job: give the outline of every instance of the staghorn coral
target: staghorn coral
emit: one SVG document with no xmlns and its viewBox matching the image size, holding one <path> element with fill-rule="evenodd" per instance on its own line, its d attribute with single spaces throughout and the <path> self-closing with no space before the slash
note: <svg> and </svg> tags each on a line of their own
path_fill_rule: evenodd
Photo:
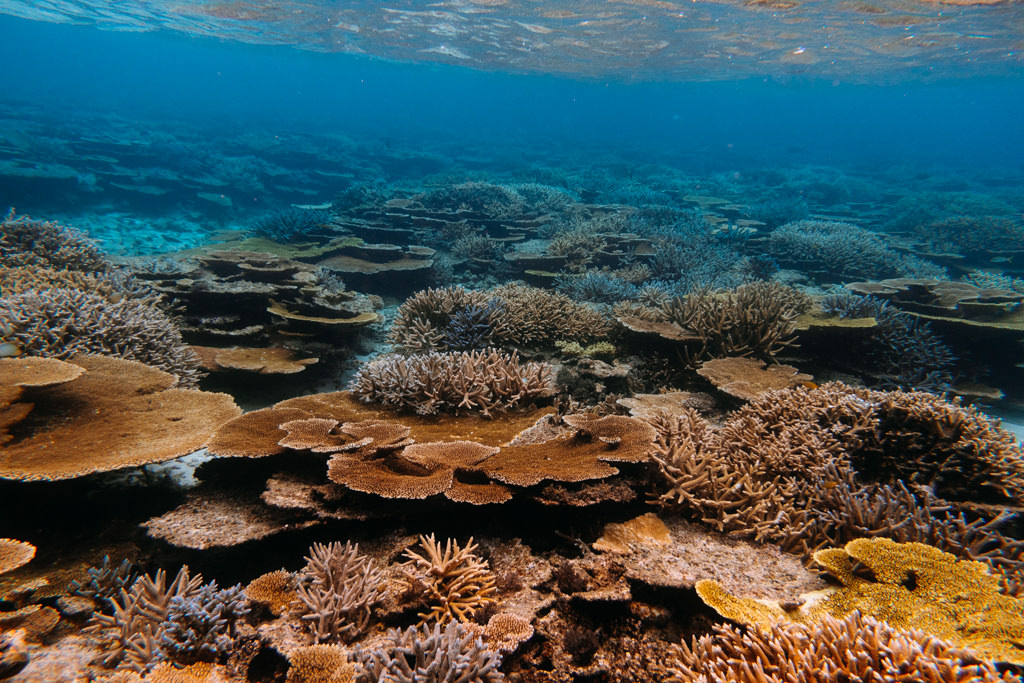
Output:
<svg viewBox="0 0 1024 683">
<path fill-rule="evenodd" d="M 448 330 L 454 319 L 459 319 L 457 326 L 464 326 L 472 321 L 478 328 L 473 335 L 474 343 L 499 346 L 511 339 L 502 307 L 492 304 L 492 298 L 486 293 L 467 290 L 460 287 L 443 288 L 420 290 L 400 305 L 389 333 L 389 341 L 398 350 L 409 353 L 433 350 L 446 350 L 451 348 L 449 334 L 454 334 L 456 342 L 465 333 L 464 329 Z"/>
<path fill-rule="evenodd" d="M 0 224 L 0 266 L 11 268 L 23 266 L 32 266 L 62 270 L 72 270 L 90 273 L 105 271 L 109 266 L 97 245 L 76 229 L 56 223 L 32 219 L 27 216 L 16 216 L 12 208 Z"/>
<path fill-rule="evenodd" d="M 25 354 L 67 359 L 82 354 L 97 354 L 137 361 L 166 371 L 178 377 L 183 386 L 194 386 L 203 375 L 198 358 L 183 341 L 179 329 L 173 320 L 151 300 L 125 297 L 115 301 L 96 293 L 74 289 L 33 290 L 0 297 L 0 340 L 17 344 Z"/>
<path fill-rule="evenodd" d="M 489 290 L 489 295 L 502 301 L 505 305 L 505 323 L 508 338 L 519 346 L 531 346 L 552 344 L 557 340 L 574 341 L 583 344 L 607 338 L 612 329 L 611 321 L 593 308 L 573 301 L 567 296 L 520 283 L 512 282 Z"/>
<path fill-rule="evenodd" d="M 248 599 L 240 585 L 221 590 L 214 581 L 202 586 L 193 594 L 178 594 L 171 597 L 166 610 L 166 617 L 158 628 L 158 644 L 164 655 L 177 663 L 189 664 L 201 661 L 213 661 L 228 653 L 236 641 L 236 623 L 249 613 Z"/>
<path fill-rule="evenodd" d="M 86 570 L 88 578 L 84 581 L 73 581 L 70 587 L 72 593 L 104 602 L 113 600 L 120 595 L 121 590 L 132 585 L 137 577 L 135 568 L 133 563 L 126 558 L 117 566 L 111 563 L 109 556 L 105 555 L 102 564 L 98 567 L 90 567 Z"/>
<path fill-rule="evenodd" d="M 689 646 L 684 642 L 677 652 L 678 658 L 672 667 L 671 683 L 831 683 L 835 681 L 857 681 L 863 683 L 888 683 L 892 681 L 913 681 L 923 683 L 989 683 L 1019 681 L 1012 673 L 1002 674 L 992 663 L 979 660 L 975 654 L 919 630 L 896 629 L 882 621 L 854 612 L 840 619 L 827 616 L 814 625 L 780 622 L 765 626 L 755 626 L 745 631 L 726 625 L 716 625 L 713 633 L 694 640 Z"/>
<path fill-rule="evenodd" d="M 482 351 L 438 353 L 434 352 L 405 357 L 397 355 L 385 355 L 361 367 L 349 388 L 361 401 L 415 409 L 418 414 L 433 414 L 440 412 L 478 411 L 485 416 L 535 400 L 553 395 L 550 365 L 540 363 L 520 363 L 518 353 L 504 354 L 494 349 Z"/>
<path fill-rule="evenodd" d="M 1017 501 L 1021 498 L 1024 461 L 1016 439 L 975 409 L 925 393 L 870 391 L 833 383 L 814 388 L 805 387 L 767 393 L 737 411 L 717 430 L 692 410 L 646 417 L 659 433 L 655 457 L 670 487 L 660 498 L 664 504 L 683 507 L 717 530 L 778 543 L 786 550 L 807 555 L 820 546 L 845 543 L 855 537 L 889 535 L 899 540 L 933 542 L 952 553 L 991 564 L 1008 587 L 1019 584 L 1024 544 L 1005 538 L 999 530 L 1010 518 L 962 517 L 956 500 L 969 508 L 977 501 Z"/>
<path fill-rule="evenodd" d="M 1024 660 L 1018 645 L 1024 635 L 1024 600 L 1000 593 L 998 580 L 983 563 L 969 561 L 920 543 L 897 543 L 888 539 L 855 539 L 841 549 L 834 548 L 815 552 L 814 559 L 839 585 L 808 596 L 794 605 L 731 596 L 716 581 L 702 580 L 696 583 L 697 594 L 721 615 L 744 624 L 766 627 L 781 619 L 806 624 L 817 624 L 827 615 L 842 617 L 855 611 L 884 621 L 894 628 L 914 628 L 947 641 L 957 648 L 968 648 L 986 659 L 1022 664 Z"/>
<path fill-rule="evenodd" d="M 447 540 L 443 549 L 432 534 L 428 537 L 420 536 L 419 544 L 422 549 L 422 554 L 408 548 L 405 553 L 407 571 L 403 580 L 408 593 L 416 594 L 430 606 L 429 612 L 419 614 L 424 624 L 434 620 L 440 625 L 453 621 L 468 622 L 479 609 L 496 601 L 492 596 L 496 591 L 495 579 L 486 562 L 473 553 L 477 546 L 471 537 L 464 548 L 452 539 Z"/>
<path fill-rule="evenodd" d="M 389 642 L 379 649 L 367 652 L 358 647 L 352 655 L 359 670 L 355 680 L 361 683 L 391 682 L 400 683 L 498 683 L 506 679 L 499 670 L 501 655 L 486 648 L 481 640 L 459 623 L 450 623 L 442 630 L 442 625 L 411 627 L 403 632 L 393 630 L 389 632 Z"/>
<path fill-rule="evenodd" d="M 590 270 L 577 275 L 561 276 L 555 280 L 555 289 L 575 300 L 601 304 L 614 304 L 620 301 L 635 297 L 638 292 L 636 286 L 620 278 L 603 272 Z"/>
<path fill-rule="evenodd" d="M 769 360 L 782 350 L 794 344 L 795 318 L 809 306 L 811 300 L 807 296 L 789 287 L 773 282 L 754 282 L 734 289 L 714 292 L 707 290 L 672 299 L 661 307 L 661 318 L 680 330 L 676 338 L 684 341 L 684 354 L 691 365 L 702 360 L 727 356 L 754 356 Z"/>
<path fill-rule="evenodd" d="M 826 313 L 844 318 L 875 318 L 876 324 L 873 333 L 859 349 L 844 349 L 845 357 L 866 358 L 873 369 L 881 374 L 883 383 L 901 387 L 937 392 L 949 390 L 953 381 L 952 371 L 956 358 L 951 350 L 931 328 L 929 324 L 897 309 L 886 302 L 867 295 L 856 295 L 845 290 L 829 292 L 820 303 Z"/>
<path fill-rule="evenodd" d="M 235 640 L 235 623 L 250 611 L 241 585 L 219 591 L 215 581 L 204 585 L 200 575 L 190 576 L 188 566 L 182 568 L 168 586 L 165 572 L 159 569 L 154 576 L 141 575 L 128 590 L 122 588 L 117 598 L 111 600 L 112 614 L 95 613 L 87 629 L 96 632 L 113 632 L 115 648 L 104 660 L 108 666 L 124 659 L 135 671 L 144 671 L 158 662 L 168 659 L 183 665 L 214 659 L 228 652 Z"/>
<path fill-rule="evenodd" d="M 380 600 L 385 590 L 383 573 L 370 558 L 358 553 L 358 544 L 334 542 L 326 545 L 318 543 L 312 545 L 296 593 L 304 607 L 302 619 L 310 625 L 317 643 L 351 640 L 365 632 L 368 625 L 373 604 Z"/>
<path fill-rule="evenodd" d="M 171 600 L 176 597 L 189 598 L 196 596 L 202 585 L 201 575 L 191 576 L 187 566 L 181 568 L 172 582 L 168 586 L 165 570 L 158 570 L 154 576 L 142 575 L 132 585 L 130 589 L 121 589 L 119 597 L 112 601 L 113 613 L 109 615 L 99 612 L 95 613 L 88 628 L 94 632 L 113 631 L 114 649 L 104 660 L 107 665 L 112 665 L 126 657 L 130 666 L 136 670 L 144 670 L 163 658 L 157 642 L 161 626 L 168 617 Z"/>
</svg>

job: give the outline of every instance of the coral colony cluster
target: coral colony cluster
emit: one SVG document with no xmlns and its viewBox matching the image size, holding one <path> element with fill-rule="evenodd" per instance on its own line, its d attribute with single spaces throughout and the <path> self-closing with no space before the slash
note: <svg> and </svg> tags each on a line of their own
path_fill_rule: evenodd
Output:
<svg viewBox="0 0 1024 683">
<path fill-rule="evenodd" d="M 984 411 L 1021 393 L 1024 225 L 1013 199 L 967 193 L 957 201 L 914 186 L 887 207 L 865 206 L 871 178 L 818 180 L 776 171 L 770 189 L 741 176 L 693 178 L 663 168 L 615 178 L 600 170 L 535 169 L 508 177 L 436 176 L 400 183 L 352 184 L 327 205 L 265 212 L 239 231 L 173 253 L 112 256 L 71 226 L 10 211 L 0 227 L 0 490 L 10 515 L 0 552 L 0 678 L 14 681 L 289 682 L 605 682 L 756 683 L 860 681 L 1024 681 L 1024 457 L 1019 440 Z"/>
</svg>

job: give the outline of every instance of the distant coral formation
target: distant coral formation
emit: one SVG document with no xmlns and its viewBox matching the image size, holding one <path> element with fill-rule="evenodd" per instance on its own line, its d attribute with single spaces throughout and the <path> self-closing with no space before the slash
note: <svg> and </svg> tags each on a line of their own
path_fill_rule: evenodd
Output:
<svg viewBox="0 0 1024 683">
<path fill-rule="evenodd" d="M 880 235 L 852 224 L 833 221 L 801 220 L 780 227 L 770 233 L 765 243 L 768 253 L 777 259 L 783 267 L 795 268 L 810 275 L 817 282 L 823 283 L 848 281 L 859 279 L 879 279 L 897 277 L 941 278 L 946 274 L 941 267 L 918 257 L 899 253 L 888 246 Z"/>
</svg>

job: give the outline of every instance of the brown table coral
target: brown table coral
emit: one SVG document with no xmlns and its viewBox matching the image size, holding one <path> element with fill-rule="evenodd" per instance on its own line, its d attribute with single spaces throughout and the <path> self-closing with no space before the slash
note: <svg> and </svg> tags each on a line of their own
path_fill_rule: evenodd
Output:
<svg viewBox="0 0 1024 683">
<path fill-rule="evenodd" d="M 0 372 L 3 404 L 0 408 L 10 438 L 0 449 L 0 478 L 26 480 L 59 480 L 168 460 L 199 450 L 212 431 L 241 412 L 228 395 L 177 388 L 174 376 L 137 362 L 98 356 L 75 357 L 73 365 L 85 371 L 81 375 L 63 383 L 32 387 L 16 368 L 39 362 L 31 359 L 0 359 L 0 367 L 11 368 Z M 71 378 L 78 371 L 71 369 L 68 374 Z"/>
</svg>

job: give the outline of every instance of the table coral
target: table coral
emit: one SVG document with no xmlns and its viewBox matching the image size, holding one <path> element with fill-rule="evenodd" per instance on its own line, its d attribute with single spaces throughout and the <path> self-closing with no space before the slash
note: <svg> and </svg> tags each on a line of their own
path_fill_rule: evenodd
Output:
<svg viewBox="0 0 1024 683">
<path fill-rule="evenodd" d="M 36 406 L 16 420 L 17 438 L 0 446 L 0 478 L 27 480 L 53 480 L 75 478 L 94 472 L 109 471 L 173 459 L 199 449 L 214 429 L 241 412 L 228 395 L 175 387 L 177 381 L 172 375 L 136 362 L 99 356 L 81 356 L 73 362 L 86 371 L 72 381 L 44 387 L 20 389 L 23 398 L 6 398 L 7 409 L 32 402 Z M 3 359 L 0 365 L 34 362 L 26 359 Z"/>
</svg>

